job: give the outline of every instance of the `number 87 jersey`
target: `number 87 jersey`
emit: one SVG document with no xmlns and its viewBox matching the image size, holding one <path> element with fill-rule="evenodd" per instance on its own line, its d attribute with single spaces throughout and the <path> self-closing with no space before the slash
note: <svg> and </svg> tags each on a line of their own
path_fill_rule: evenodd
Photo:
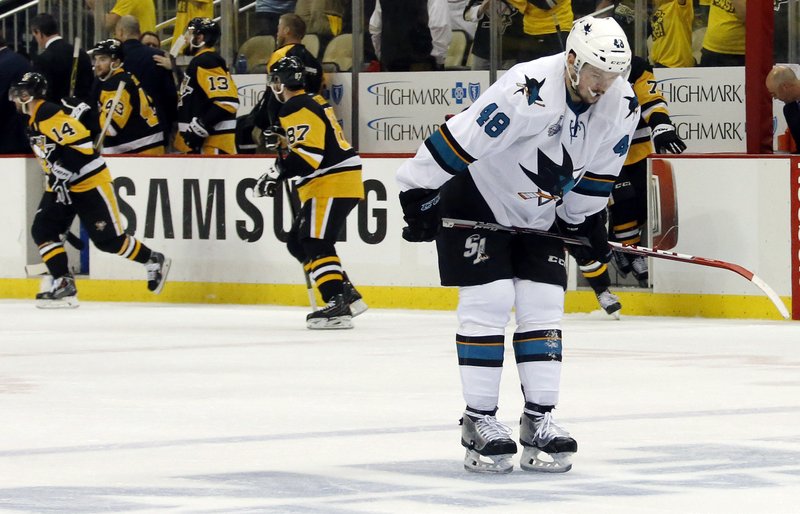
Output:
<svg viewBox="0 0 800 514">
<path fill-rule="evenodd" d="M 437 189 L 456 175 L 469 172 L 498 223 L 546 230 L 552 226 L 556 213 L 567 222 L 576 224 L 604 208 L 625 159 L 639 116 L 638 102 L 629 84 L 620 75 L 594 104 L 575 102 L 569 97 L 566 85 L 565 53 L 561 53 L 514 66 L 507 72 L 466 110 L 451 118 L 426 140 L 413 159 L 405 162 L 398 171 L 398 181 L 402 190 L 417 188 Z"/>
</svg>

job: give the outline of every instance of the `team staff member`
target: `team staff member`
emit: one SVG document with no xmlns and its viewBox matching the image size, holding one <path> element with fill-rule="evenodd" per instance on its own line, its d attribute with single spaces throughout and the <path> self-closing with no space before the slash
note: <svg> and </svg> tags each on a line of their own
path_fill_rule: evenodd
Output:
<svg viewBox="0 0 800 514">
<path fill-rule="evenodd" d="M 652 68 L 646 60 L 634 55 L 631 62 L 631 72 L 628 79 L 641 107 L 641 114 L 625 162 L 612 191 L 612 201 L 609 207 L 610 217 L 610 239 L 626 245 L 637 245 L 641 243 L 642 233 L 647 228 L 647 157 L 654 152 L 680 154 L 686 149 L 686 145 L 677 134 L 668 112 L 666 101 L 660 91 L 653 86 L 656 82 Z M 610 279 L 606 264 L 592 260 L 576 258 L 580 269 L 594 291 L 602 308 L 608 313 L 617 317 L 622 305 L 616 296 L 608 290 Z M 617 252 L 613 252 L 613 263 L 622 277 L 632 273 L 642 287 L 648 287 L 649 270 L 646 257 Z"/>
<path fill-rule="evenodd" d="M 36 16 L 31 20 L 31 32 L 38 45 L 40 53 L 33 59 L 33 70 L 42 74 L 50 85 L 46 100 L 57 103 L 70 96 L 70 89 L 73 60 L 73 45 L 63 39 L 59 33 L 55 19 L 52 15 L 44 13 Z M 80 50 L 78 57 L 75 85 L 73 96 L 77 97 L 84 101 L 88 98 L 93 80 L 90 60 L 86 51 Z"/>
<path fill-rule="evenodd" d="M 349 213 L 364 196 L 360 157 L 345 139 L 332 107 L 319 95 L 310 95 L 305 92 L 304 64 L 296 57 L 284 57 L 270 68 L 269 86 L 281 105 L 278 115 L 279 126 L 271 132 L 280 135 L 276 149 L 278 156 L 274 173 L 268 172 L 260 178 L 256 186 L 256 194 L 263 196 L 274 196 L 279 179 L 296 177 L 296 186 L 301 205 L 288 236 L 287 245 L 289 252 L 302 263 L 327 305 L 307 316 L 307 327 L 311 329 L 339 329 L 352 328 L 352 317 L 364 311 L 366 306 L 358 293 L 348 280 L 334 246 Z"/>
<path fill-rule="evenodd" d="M 11 84 L 20 80 L 25 73 L 30 71 L 31 67 L 30 62 L 22 56 L 7 46 L 7 42 L 0 31 L 0 155 L 17 154 L 29 154 L 30 150 L 25 134 L 23 117 L 15 108 L 13 102 L 8 100 L 8 94 Z"/>
<path fill-rule="evenodd" d="M 96 80 L 93 88 L 91 100 L 99 109 L 99 126 L 103 128 L 110 114 L 111 120 L 103 145 L 103 153 L 120 154 L 162 155 L 165 153 L 164 138 L 157 115 L 151 100 L 147 95 L 136 77 L 126 72 L 123 66 L 122 43 L 116 39 L 110 39 L 99 42 L 92 50 Z M 120 81 L 124 83 L 122 93 L 113 113 L 109 113 Z"/>
<path fill-rule="evenodd" d="M 279 48 L 273 52 L 267 63 L 267 70 L 271 69 L 277 62 L 285 57 L 296 57 L 304 64 L 304 90 L 309 93 L 316 94 L 320 93 L 322 88 L 323 72 L 321 64 L 305 47 L 301 42 L 305 34 L 306 26 L 304 20 L 294 13 L 286 13 L 279 18 L 276 42 Z M 251 134 L 258 145 L 263 143 L 262 131 L 277 123 L 277 113 L 281 105 L 274 95 L 265 95 L 255 109 L 254 119 L 255 129 Z"/>
<path fill-rule="evenodd" d="M 69 273 L 68 260 L 61 239 L 76 215 L 87 229 L 91 239 L 99 250 L 116 254 L 145 265 L 149 290 L 157 294 L 162 290 L 171 262 L 158 252 L 153 251 L 123 229 L 111 176 L 104 160 L 93 147 L 90 133 L 78 120 L 64 113 L 58 105 L 44 100 L 47 86 L 44 76 L 32 71 L 11 86 L 9 95 L 19 111 L 27 116 L 28 133 L 30 144 L 47 178 L 47 186 L 35 215 L 31 232 L 43 261 L 54 280 L 50 290 L 37 294 L 37 306 L 44 308 L 77 307 L 77 290 L 73 276 Z"/>
<path fill-rule="evenodd" d="M 175 142 L 176 149 L 183 152 L 209 154 L 236 154 L 235 142 L 236 114 L 239 105 L 237 89 L 224 60 L 213 48 L 218 41 L 221 33 L 218 23 L 207 18 L 194 18 L 189 23 L 189 46 L 187 50 L 193 57 L 186 70 L 179 94 L 178 121 L 179 134 Z"/>
</svg>

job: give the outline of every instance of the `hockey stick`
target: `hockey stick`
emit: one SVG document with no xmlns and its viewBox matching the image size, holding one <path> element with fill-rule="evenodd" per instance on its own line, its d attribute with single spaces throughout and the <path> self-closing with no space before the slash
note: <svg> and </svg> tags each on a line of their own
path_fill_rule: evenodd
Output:
<svg viewBox="0 0 800 514">
<path fill-rule="evenodd" d="M 318 307 L 312 283 L 309 274 L 306 270 L 304 264 L 302 268 L 304 276 L 310 305 L 313 311 L 318 310 Z M 297 215 L 292 198 L 291 191 L 288 180 L 284 179 L 283 181 L 285 195 L 289 206 L 293 222 Z"/>
<path fill-rule="evenodd" d="M 101 151 L 103 142 L 106 134 L 110 126 L 117 106 L 121 99 L 122 93 L 126 85 L 125 80 L 120 80 L 114 96 L 107 116 L 103 127 L 94 146 L 95 150 Z"/>
<path fill-rule="evenodd" d="M 81 37 L 75 37 L 74 42 L 73 56 L 71 72 L 70 78 L 69 97 L 73 97 L 75 89 L 77 77 L 78 62 L 81 42 Z"/>
<path fill-rule="evenodd" d="M 671 252 L 634 245 L 625 245 L 615 242 L 608 242 L 614 250 L 624 253 L 684 262 L 698 265 L 723 269 L 736 273 L 754 284 L 764 292 L 785 319 L 791 319 L 790 314 L 778 295 L 770 286 L 754 273 L 739 265 L 719 260 Z M 529 228 L 504 226 L 499 224 L 450 218 L 443 218 L 442 223 L 445 228 L 468 228 L 504 232 L 515 234 L 529 234 L 558 239 L 568 244 L 579 245 L 589 245 L 588 240 L 570 237 L 541 230 Z"/>
</svg>

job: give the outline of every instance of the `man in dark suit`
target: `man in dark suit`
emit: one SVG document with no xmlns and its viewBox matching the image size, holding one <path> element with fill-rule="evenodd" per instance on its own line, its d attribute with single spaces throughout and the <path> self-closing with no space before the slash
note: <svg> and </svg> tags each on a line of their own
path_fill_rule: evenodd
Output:
<svg viewBox="0 0 800 514">
<path fill-rule="evenodd" d="M 33 59 L 33 69 L 44 75 L 49 86 L 46 95 L 47 100 L 61 105 L 62 99 L 72 96 L 84 101 L 88 98 L 94 77 L 90 60 L 86 52 L 81 49 L 78 59 L 78 63 L 74 94 L 69 93 L 73 62 L 73 46 L 59 35 L 56 21 L 52 15 L 44 13 L 34 17 L 30 24 L 32 34 L 39 47 L 39 55 Z"/>
<path fill-rule="evenodd" d="M 26 59 L 9 48 L 2 34 L 0 34 L 0 154 L 30 154 L 30 148 L 25 134 L 23 117 L 17 111 L 13 103 L 7 99 L 10 85 L 20 80 L 25 73 L 30 71 L 31 65 Z"/>
<path fill-rule="evenodd" d="M 139 23 L 136 18 L 130 15 L 121 17 L 116 26 L 116 38 L 122 41 L 122 46 L 125 70 L 139 79 L 142 87 L 155 104 L 157 114 L 165 134 L 165 141 L 169 141 L 173 126 L 177 117 L 177 91 L 171 71 L 157 64 L 153 56 L 164 55 L 161 51 L 144 45 L 139 41 L 140 35 Z"/>
</svg>

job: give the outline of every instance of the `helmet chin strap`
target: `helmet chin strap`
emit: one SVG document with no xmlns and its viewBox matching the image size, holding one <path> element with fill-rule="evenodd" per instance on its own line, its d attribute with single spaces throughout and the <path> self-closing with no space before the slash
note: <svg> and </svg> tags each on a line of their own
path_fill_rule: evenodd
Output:
<svg viewBox="0 0 800 514">
<path fill-rule="evenodd" d="M 284 92 L 285 88 L 284 84 L 281 83 L 280 88 L 281 89 L 276 91 L 270 84 L 270 90 L 271 88 L 272 92 L 276 98 L 280 103 L 284 103 L 287 101 L 284 99 L 282 99 L 280 95 Z"/>
<path fill-rule="evenodd" d="M 116 66 L 112 63 L 110 65 L 109 70 L 103 77 L 99 77 L 97 78 L 101 81 L 105 81 L 109 79 L 113 73 L 113 72 L 122 67 L 122 63 L 120 61 L 120 64 Z"/>
</svg>

